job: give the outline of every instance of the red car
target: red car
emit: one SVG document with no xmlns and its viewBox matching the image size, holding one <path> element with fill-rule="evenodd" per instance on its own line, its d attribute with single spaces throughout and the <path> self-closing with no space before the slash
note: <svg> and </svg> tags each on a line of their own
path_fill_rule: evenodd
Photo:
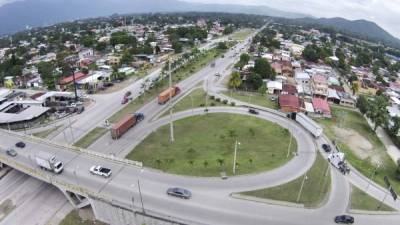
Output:
<svg viewBox="0 0 400 225">
<path fill-rule="evenodd" d="M 126 104 L 128 102 L 128 98 L 126 97 L 124 97 L 121 102 L 121 104 Z"/>
</svg>

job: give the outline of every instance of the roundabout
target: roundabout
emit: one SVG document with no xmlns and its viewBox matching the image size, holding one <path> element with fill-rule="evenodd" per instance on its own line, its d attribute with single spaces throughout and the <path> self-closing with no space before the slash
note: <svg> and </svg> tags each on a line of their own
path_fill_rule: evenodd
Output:
<svg viewBox="0 0 400 225">
<path fill-rule="evenodd" d="M 169 125 L 165 125 L 159 128 L 144 139 L 126 158 L 143 162 L 145 167 L 150 167 L 170 173 L 195 176 L 218 176 L 222 173 L 228 176 L 256 173 L 271 170 L 279 167 L 283 165 L 293 158 L 297 150 L 297 143 L 295 138 L 290 134 L 289 130 L 267 120 L 247 115 L 241 115 L 230 113 L 212 113 L 204 115 L 197 115 L 178 120 L 174 122 L 174 134 L 175 138 L 174 142 L 170 142 L 170 132 Z M 236 149 L 236 167 L 234 172 L 233 170 L 235 147 Z"/>
</svg>

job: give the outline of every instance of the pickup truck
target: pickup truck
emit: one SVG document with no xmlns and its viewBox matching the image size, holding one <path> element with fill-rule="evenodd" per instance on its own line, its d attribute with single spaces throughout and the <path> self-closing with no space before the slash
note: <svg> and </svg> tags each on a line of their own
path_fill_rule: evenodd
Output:
<svg viewBox="0 0 400 225">
<path fill-rule="evenodd" d="M 101 176 L 105 178 L 107 178 L 111 176 L 111 169 L 106 168 L 102 166 L 92 166 L 90 169 L 90 173 L 96 175 Z"/>
</svg>

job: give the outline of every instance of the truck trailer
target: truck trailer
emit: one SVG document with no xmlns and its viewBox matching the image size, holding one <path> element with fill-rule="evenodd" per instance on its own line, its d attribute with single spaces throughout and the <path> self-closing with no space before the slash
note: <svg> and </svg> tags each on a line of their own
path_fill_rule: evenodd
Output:
<svg viewBox="0 0 400 225">
<path fill-rule="evenodd" d="M 115 124 L 112 127 L 110 131 L 111 132 L 111 136 L 114 140 L 118 139 L 132 127 L 136 125 L 139 122 L 144 119 L 144 115 L 141 113 L 134 113 L 136 114 L 131 114 L 126 116 L 119 121 Z"/>
<path fill-rule="evenodd" d="M 61 173 L 63 169 L 63 165 L 62 161 L 57 161 L 55 155 L 44 152 L 39 152 L 35 157 L 36 164 L 41 168 L 46 170 L 51 171 L 57 174 Z"/>
<path fill-rule="evenodd" d="M 304 114 L 302 113 L 298 113 L 294 115 L 296 121 L 300 124 L 307 130 L 315 137 L 317 138 L 322 135 L 323 131 L 323 128 L 317 123 Z"/>
<path fill-rule="evenodd" d="M 174 97 L 175 96 L 181 92 L 180 88 L 176 86 L 172 87 L 171 87 L 165 90 L 158 95 L 158 103 L 160 104 L 164 104 L 170 100 L 170 98 Z"/>
</svg>

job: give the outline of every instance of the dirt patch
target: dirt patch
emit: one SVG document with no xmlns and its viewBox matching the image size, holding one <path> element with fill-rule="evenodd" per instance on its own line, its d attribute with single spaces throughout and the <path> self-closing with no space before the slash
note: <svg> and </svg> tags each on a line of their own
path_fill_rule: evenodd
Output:
<svg viewBox="0 0 400 225">
<path fill-rule="evenodd" d="M 378 151 L 376 151 L 371 143 L 366 138 L 361 135 L 356 131 L 350 129 L 340 128 L 335 126 L 333 130 L 334 130 L 335 135 L 347 145 L 360 159 L 365 160 L 370 158 L 371 162 L 376 165 L 381 161 L 382 161 Z"/>
<path fill-rule="evenodd" d="M 0 221 L 1 221 L 10 213 L 15 209 L 15 205 L 13 204 L 12 200 L 8 199 L 4 201 L 0 206 Z"/>
</svg>

